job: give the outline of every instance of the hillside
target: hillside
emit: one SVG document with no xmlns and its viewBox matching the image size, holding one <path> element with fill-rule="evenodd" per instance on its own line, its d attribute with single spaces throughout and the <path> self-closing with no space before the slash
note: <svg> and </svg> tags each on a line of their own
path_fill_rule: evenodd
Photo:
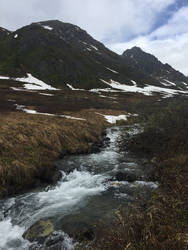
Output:
<svg viewBox="0 0 188 250">
<path fill-rule="evenodd" d="M 126 63 L 130 64 L 132 66 L 137 70 L 143 72 L 143 73 L 152 77 L 158 80 L 162 84 L 165 86 L 169 87 L 176 86 L 176 83 L 179 88 L 183 88 L 184 86 L 188 84 L 188 78 L 185 76 L 180 72 L 171 67 L 170 65 L 166 63 L 166 64 L 161 63 L 156 57 L 150 54 L 145 52 L 141 49 L 138 47 L 134 47 L 131 49 L 129 49 L 125 51 L 122 55 Z"/>
<path fill-rule="evenodd" d="M 2 30 L 2 39 L 0 39 L 0 75 L 15 78 L 21 78 L 26 77 L 28 73 L 50 85 L 57 88 L 67 88 L 71 86 L 75 89 L 115 88 L 128 92 L 143 92 L 139 89 L 135 89 L 135 87 L 142 88 L 149 85 L 182 90 L 186 89 L 185 85 L 188 81 L 184 75 L 176 71 L 168 65 L 163 66 L 155 57 L 147 54 L 138 49 L 133 48 L 131 53 L 129 50 L 121 56 L 111 51 L 102 44 L 94 39 L 85 31 L 74 25 L 61 22 L 56 20 L 34 23 L 12 32 Z M 134 62 L 136 61 L 129 55 L 134 52 L 137 58 L 139 66 Z M 118 87 L 119 84 L 134 87 L 131 91 L 130 88 Z M 161 89 L 154 89 L 153 92 L 161 92 Z M 169 83 L 168 80 L 176 82 L 174 84 Z M 145 61 L 145 57 L 150 58 Z M 172 72 L 167 75 L 167 71 Z M 156 74 L 151 68 L 155 69 Z"/>
</svg>

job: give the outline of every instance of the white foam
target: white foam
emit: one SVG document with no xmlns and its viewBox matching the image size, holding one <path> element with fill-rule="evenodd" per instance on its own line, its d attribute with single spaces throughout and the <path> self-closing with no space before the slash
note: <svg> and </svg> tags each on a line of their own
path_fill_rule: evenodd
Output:
<svg viewBox="0 0 188 250">
<path fill-rule="evenodd" d="M 133 187 L 138 186 L 145 186 L 155 189 L 159 187 L 159 183 L 155 182 L 151 182 L 141 181 L 135 181 L 131 186 Z"/>
<path fill-rule="evenodd" d="M 22 236 L 25 230 L 26 229 L 16 225 L 12 225 L 11 221 L 12 220 L 8 219 L 0 222 L 0 249 L 3 250 L 13 250 L 28 249 L 30 244 L 29 243 L 29 242 L 23 239 Z"/>
<path fill-rule="evenodd" d="M 91 173 L 84 171 L 79 171 L 75 170 L 64 177 L 64 181 L 62 181 L 57 185 L 55 189 L 50 190 L 47 192 L 41 192 L 37 194 L 40 204 L 45 204 L 45 206 L 40 212 L 43 216 L 48 215 L 48 216 L 53 215 L 56 210 L 61 207 L 62 212 L 70 209 L 71 208 L 73 209 L 75 205 L 88 196 L 92 196 L 100 193 L 107 189 L 104 184 L 105 177 L 101 175 L 95 175 Z"/>
</svg>

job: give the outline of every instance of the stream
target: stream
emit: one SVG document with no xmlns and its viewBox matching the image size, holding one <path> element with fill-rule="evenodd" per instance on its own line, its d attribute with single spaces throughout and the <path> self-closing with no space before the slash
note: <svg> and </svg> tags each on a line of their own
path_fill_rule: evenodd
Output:
<svg viewBox="0 0 188 250">
<path fill-rule="evenodd" d="M 31 243 L 22 237 L 23 233 L 35 223 L 43 219 L 48 219 L 52 222 L 57 233 L 63 237 L 62 245 L 62 249 L 70 250 L 75 248 L 75 240 L 69 236 L 74 235 L 76 231 L 82 232 L 86 228 L 91 231 L 92 225 L 96 224 L 102 221 L 105 225 L 110 224 L 115 210 L 120 206 L 128 206 L 139 196 L 140 202 L 144 204 L 150 196 L 152 191 L 158 187 L 158 183 L 149 181 L 148 176 L 148 170 L 141 159 L 127 152 L 120 152 L 118 142 L 125 130 L 130 137 L 141 132 L 142 129 L 135 125 L 130 127 L 113 127 L 107 129 L 106 142 L 99 152 L 85 155 L 74 155 L 66 156 L 61 160 L 56 163 L 58 168 L 62 173 L 62 178 L 57 185 L 4 200 L 0 200 L 0 250 L 19 250 L 42 249 L 38 243 Z M 88 237 L 92 237 L 92 232 Z"/>
</svg>

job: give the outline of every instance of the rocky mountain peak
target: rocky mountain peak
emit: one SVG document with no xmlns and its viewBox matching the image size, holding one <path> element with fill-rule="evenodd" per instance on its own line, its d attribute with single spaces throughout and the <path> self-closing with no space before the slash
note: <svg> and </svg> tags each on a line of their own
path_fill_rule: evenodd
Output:
<svg viewBox="0 0 188 250">
<path fill-rule="evenodd" d="M 171 67 L 168 63 L 164 64 L 158 60 L 159 59 L 151 54 L 144 52 L 141 48 L 137 47 L 132 47 L 134 48 L 128 49 L 122 54 L 123 59 L 133 65 L 134 65 L 134 68 L 145 73 L 145 74 L 149 74 L 150 76 L 155 77 L 158 79 L 166 79 L 172 81 L 178 81 L 187 82 L 187 77 L 186 77 L 180 72 Z"/>
</svg>

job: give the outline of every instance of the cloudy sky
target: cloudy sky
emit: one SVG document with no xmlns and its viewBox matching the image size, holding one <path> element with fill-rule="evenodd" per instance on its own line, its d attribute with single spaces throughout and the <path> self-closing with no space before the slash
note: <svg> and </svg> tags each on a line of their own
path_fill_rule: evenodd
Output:
<svg viewBox="0 0 188 250">
<path fill-rule="evenodd" d="M 14 30 L 30 23 L 44 20 L 57 19 L 75 24 L 86 30 L 95 38 L 101 41 L 111 49 L 120 54 L 125 50 L 134 46 L 139 46 L 147 52 L 154 54 L 163 62 L 168 63 L 188 76 L 188 0 L 0 0 L 0 26 L 10 30 Z"/>
</svg>

